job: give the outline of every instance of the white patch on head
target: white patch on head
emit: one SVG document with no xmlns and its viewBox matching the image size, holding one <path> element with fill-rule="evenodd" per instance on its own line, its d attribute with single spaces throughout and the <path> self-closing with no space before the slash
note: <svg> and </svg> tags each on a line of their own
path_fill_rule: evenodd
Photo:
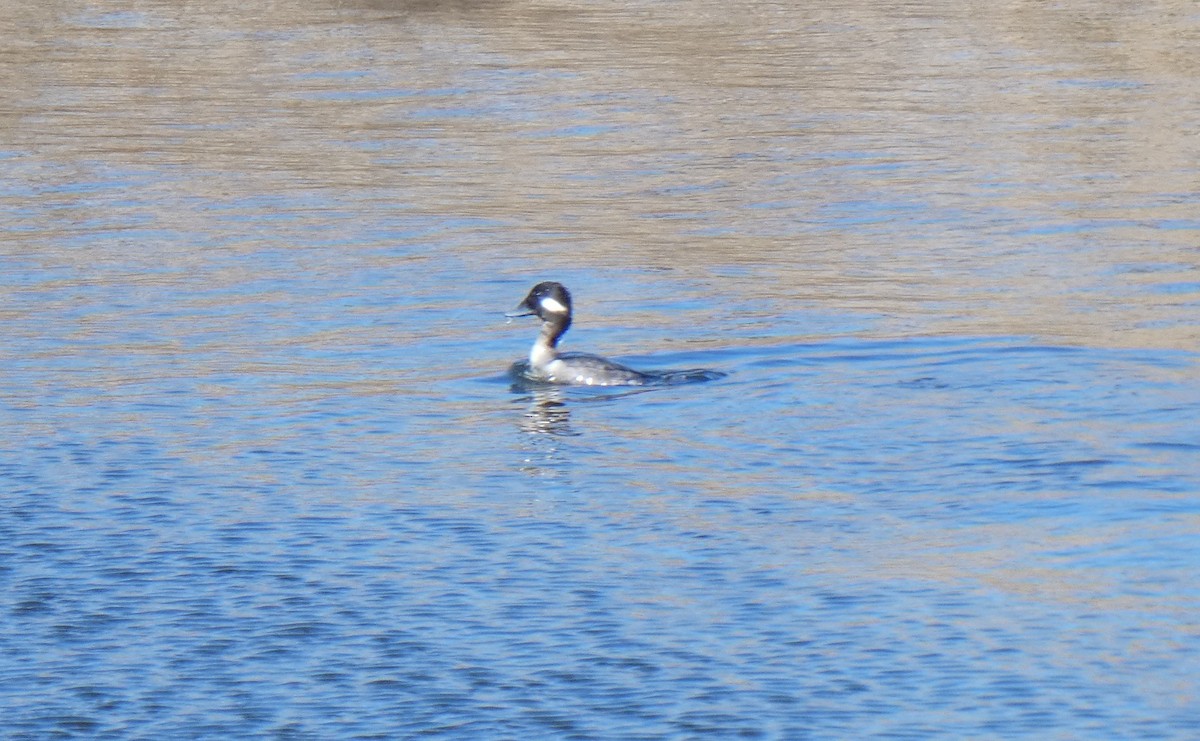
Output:
<svg viewBox="0 0 1200 741">
<path fill-rule="evenodd" d="M 548 296 L 540 299 L 539 304 L 543 309 L 553 313 L 567 313 L 567 308 L 557 300 Z"/>
</svg>

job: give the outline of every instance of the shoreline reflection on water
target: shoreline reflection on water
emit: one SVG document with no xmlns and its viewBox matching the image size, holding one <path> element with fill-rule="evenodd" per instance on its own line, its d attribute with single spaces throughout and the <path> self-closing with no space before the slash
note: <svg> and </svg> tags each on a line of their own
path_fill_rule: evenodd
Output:
<svg viewBox="0 0 1200 741">
<path fill-rule="evenodd" d="M 10 74 L 0 88 L 0 320 L 5 354 L 0 381 L 0 569 L 11 609 L 0 611 L 0 716 L 8 733 L 31 738 L 336 738 L 355 737 L 794 738 L 1195 737 L 1200 718 L 1197 564 L 1200 560 L 1200 275 L 1196 183 L 1199 62 L 1195 0 L 960 3 L 518 2 L 141 0 L 131 10 L 67 3 L 6 3 L 0 22 Z M 516 385 L 502 374 L 518 343 L 493 331 L 495 314 L 534 274 L 557 276 L 586 296 L 586 345 L 653 365 L 720 368 L 731 376 L 711 385 L 594 390 Z"/>
</svg>

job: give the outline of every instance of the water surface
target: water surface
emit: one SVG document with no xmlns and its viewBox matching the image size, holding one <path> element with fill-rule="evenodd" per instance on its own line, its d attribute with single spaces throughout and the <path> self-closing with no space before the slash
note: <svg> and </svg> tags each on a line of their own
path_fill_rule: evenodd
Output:
<svg viewBox="0 0 1200 741">
<path fill-rule="evenodd" d="M 1200 459 L 1198 146 L 1200 14 L 1186 1 L 1138 8 L 1096 0 L 1067 7 L 842 2 L 815 7 L 756 3 L 360 2 L 184 5 L 150 0 L 96 6 L 0 3 L 0 368 L 0 712 L 8 737 L 155 738 L 695 738 L 1191 738 L 1199 721 Z M 514 387 L 505 370 L 526 353 L 535 328 L 501 316 L 540 279 L 569 285 L 578 311 L 565 348 L 602 353 L 641 368 L 714 368 L 729 376 L 707 384 L 624 391 Z"/>
</svg>

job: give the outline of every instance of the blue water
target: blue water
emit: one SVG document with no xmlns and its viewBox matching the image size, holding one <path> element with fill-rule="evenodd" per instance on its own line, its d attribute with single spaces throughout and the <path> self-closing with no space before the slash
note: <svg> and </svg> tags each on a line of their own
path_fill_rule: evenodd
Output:
<svg viewBox="0 0 1200 741">
<path fill-rule="evenodd" d="M 822 8 L 628 3 L 581 8 L 446 3 L 183 7 L 157 0 L 88 13 L 31 7 L 0 21 L 23 73 L 1 99 L 12 120 L 0 144 L 0 738 L 1194 738 L 1200 718 L 1200 359 L 1193 143 L 1166 123 L 1200 115 L 1190 80 L 1113 53 L 1112 35 L 1145 52 L 1143 11 L 1090 3 L 1088 32 L 1048 11 L 1021 16 L 845 2 Z M 564 348 L 601 353 L 640 369 L 709 368 L 727 375 L 707 383 L 632 389 L 554 388 L 514 383 L 508 368 L 526 355 L 537 326 L 502 317 L 539 280 L 569 285 L 577 314 Z M 1184 40 L 1197 19 L 1180 12 L 1170 26 Z"/>
<path fill-rule="evenodd" d="M 1187 391 L 1195 355 L 1043 347 L 1018 338 L 845 340 L 671 354 L 658 360 L 725 367 L 732 375 L 718 382 L 620 395 L 592 390 L 513 392 L 502 370 L 507 339 L 480 342 L 493 372 L 457 372 L 405 387 L 406 353 L 396 347 L 349 347 L 337 363 L 299 351 L 292 365 L 247 350 L 238 368 L 217 369 L 219 352 L 196 348 L 167 363 L 138 361 L 111 376 L 93 361 L 35 346 L 42 359 L 6 376 L 3 555 L 7 597 L 3 688 L 12 733 L 126 737 L 510 735 L 593 737 L 883 735 L 892 737 L 1102 735 L 1184 736 L 1196 721 L 1195 706 L 1182 700 L 1194 680 L 1197 641 L 1183 630 L 1194 614 L 1200 401 Z M 334 320 L 327 331 L 350 333 L 355 325 Z M 111 356 L 112 347 L 97 341 L 92 358 Z"/>
</svg>

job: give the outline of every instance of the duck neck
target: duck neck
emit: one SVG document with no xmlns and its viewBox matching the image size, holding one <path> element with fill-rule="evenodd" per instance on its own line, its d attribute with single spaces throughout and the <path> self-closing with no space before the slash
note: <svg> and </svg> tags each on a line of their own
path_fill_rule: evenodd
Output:
<svg viewBox="0 0 1200 741">
<path fill-rule="evenodd" d="M 534 344 L 530 354 L 530 365 L 536 368 L 543 366 L 558 357 L 557 345 L 560 339 L 570 325 L 570 317 L 563 317 L 544 321 L 538 338 Z"/>
</svg>

